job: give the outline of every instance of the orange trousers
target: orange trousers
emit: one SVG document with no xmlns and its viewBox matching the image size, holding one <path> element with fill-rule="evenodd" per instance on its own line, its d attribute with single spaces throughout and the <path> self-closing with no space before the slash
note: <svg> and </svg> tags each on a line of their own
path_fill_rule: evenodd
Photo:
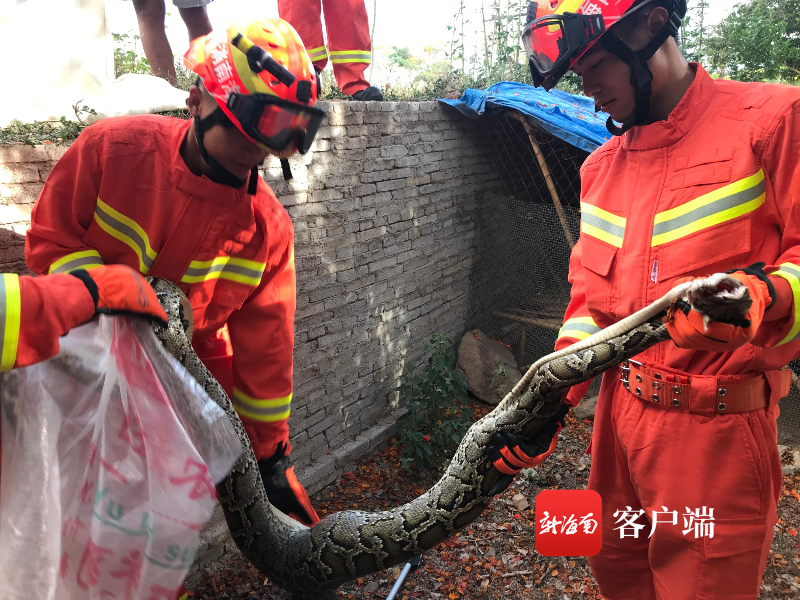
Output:
<svg viewBox="0 0 800 600">
<path fill-rule="evenodd" d="M 768 408 L 737 414 L 714 414 L 718 381 L 714 376 L 692 377 L 692 407 L 685 411 L 642 400 L 622 386 L 619 370 L 605 373 L 598 401 L 591 447 L 592 463 L 588 487 L 602 495 L 603 549 L 588 561 L 606 600 L 756 600 L 778 517 L 776 510 L 782 479 L 776 424 L 780 392 L 770 392 Z M 701 526 L 698 537 L 694 529 L 697 519 L 686 516 L 703 508 L 713 509 L 713 538 Z M 632 523 L 644 525 L 635 536 Z M 635 521 L 629 515 L 642 510 Z M 677 373 L 660 367 L 662 373 Z"/>
<path fill-rule="evenodd" d="M 370 85 L 364 77 L 364 72 L 371 61 L 371 45 L 368 18 L 364 0 L 278 0 L 279 17 L 290 23 L 298 32 L 314 65 L 321 71 L 327 64 L 329 51 L 335 77 L 339 88 L 344 94 L 349 95 L 366 88 Z M 323 8 L 329 48 L 326 49 L 323 36 L 321 15 Z"/>
</svg>

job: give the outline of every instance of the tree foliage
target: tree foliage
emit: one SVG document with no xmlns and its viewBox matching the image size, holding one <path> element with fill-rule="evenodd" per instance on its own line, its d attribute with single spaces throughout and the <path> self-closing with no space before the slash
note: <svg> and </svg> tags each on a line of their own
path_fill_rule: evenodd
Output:
<svg viewBox="0 0 800 600">
<path fill-rule="evenodd" d="M 699 56 L 693 58 L 702 60 L 714 75 L 742 81 L 772 81 L 800 85 L 800 0 L 750 0 L 739 5 L 720 23 L 714 27 L 699 49 Z M 697 40 L 697 32 L 690 31 L 689 41 Z M 693 53 L 698 48 L 690 48 Z"/>
</svg>

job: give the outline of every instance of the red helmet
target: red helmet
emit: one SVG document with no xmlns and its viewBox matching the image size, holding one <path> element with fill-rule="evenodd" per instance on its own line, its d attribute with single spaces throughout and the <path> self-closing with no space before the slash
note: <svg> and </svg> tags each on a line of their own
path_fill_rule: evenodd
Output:
<svg viewBox="0 0 800 600">
<path fill-rule="evenodd" d="M 529 2 L 526 23 L 521 36 L 529 63 L 534 85 L 543 87 L 549 91 L 598 40 L 611 52 L 630 65 L 632 70 L 632 83 L 636 91 L 637 107 L 635 119 L 621 129 L 608 124 L 609 131 L 618 135 L 634 124 L 641 124 L 646 116 L 652 76 L 646 63 L 669 36 L 677 32 L 687 9 L 687 0 L 541 0 Z M 670 22 L 642 49 L 635 52 L 610 31 L 612 26 L 640 9 L 654 4 L 665 7 L 669 14 Z"/>
<path fill-rule="evenodd" d="M 308 151 L 324 114 L 313 106 L 317 99 L 319 89 L 318 78 L 302 42 L 294 28 L 286 21 L 275 17 L 242 24 L 232 24 L 229 28 L 196 38 L 184 56 L 184 64 L 199 76 L 208 92 L 214 97 L 225 117 L 245 135 L 265 150 L 274 154 L 284 152 L 291 143 L 301 154 Z"/>
</svg>

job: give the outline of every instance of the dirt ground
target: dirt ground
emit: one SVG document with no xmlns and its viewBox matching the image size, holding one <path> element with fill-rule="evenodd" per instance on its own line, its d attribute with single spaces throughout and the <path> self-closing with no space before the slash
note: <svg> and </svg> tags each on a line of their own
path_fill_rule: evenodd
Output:
<svg viewBox="0 0 800 600">
<path fill-rule="evenodd" d="M 398 596 L 398 600 L 517 599 L 602 599 L 585 558 L 542 557 L 535 551 L 533 506 L 537 493 L 544 489 L 584 489 L 588 478 L 590 458 L 585 452 L 592 429 L 591 420 L 577 421 L 570 415 L 560 437 L 557 452 L 540 467 L 518 476 L 510 488 L 496 498 L 480 519 L 435 549 L 424 554 L 421 567 L 409 575 Z M 367 460 L 315 495 L 312 500 L 321 517 L 344 509 L 381 510 L 394 507 L 423 493 L 435 480 L 435 475 L 401 469 L 396 451 L 388 445 L 377 456 Z M 800 598 L 800 474 L 785 474 L 778 511 L 779 519 L 761 590 L 760 600 Z M 195 582 L 186 583 L 196 598 L 240 600 L 285 600 L 288 596 L 270 583 L 238 553 L 206 569 Z M 344 585 L 337 591 L 340 598 L 385 598 L 400 572 L 400 566 Z M 476 418 L 488 412 L 488 407 L 474 402 L 472 409 Z M 791 448 L 783 454 L 784 465 L 792 464 Z M 525 497 L 527 508 L 518 496 L 516 505 L 512 498 L 518 493 Z"/>
</svg>

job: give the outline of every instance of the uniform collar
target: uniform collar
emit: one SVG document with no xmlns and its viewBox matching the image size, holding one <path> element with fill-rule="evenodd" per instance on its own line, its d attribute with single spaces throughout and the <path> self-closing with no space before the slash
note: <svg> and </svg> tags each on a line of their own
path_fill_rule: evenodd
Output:
<svg viewBox="0 0 800 600">
<path fill-rule="evenodd" d="M 171 181 L 174 186 L 189 194 L 212 200 L 223 202 L 229 202 L 238 201 L 247 196 L 247 184 L 237 189 L 214 182 L 205 175 L 196 175 L 189 169 L 180 153 L 180 147 L 193 125 L 193 120 L 187 120 L 185 124 L 176 130 L 176 134 L 172 141 L 173 146 L 171 152 L 173 171 Z"/>
<path fill-rule="evenodd" d="M 624 135 L 623 148 L 631 150 L 646 150 L 670 145 L 678 141 L 695 127 L 708 108 L 716 92 L 713 80 L 699 63 L 690 63 L 690 67 L 696 72 L 695 78 L 684 95 L 666 120 L 646 125 L 634 127 Z"/>
</svg>

